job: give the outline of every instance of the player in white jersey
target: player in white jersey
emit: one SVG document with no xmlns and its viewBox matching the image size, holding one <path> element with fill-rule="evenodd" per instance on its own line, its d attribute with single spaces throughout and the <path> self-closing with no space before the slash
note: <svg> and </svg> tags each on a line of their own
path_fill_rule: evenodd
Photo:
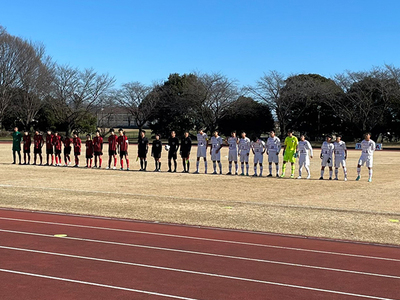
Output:
<svg viewBox="0 0 400 300">
<path fill-rule="evenodd" d="M 199 172 L 199 162 L 201 157 L 203 157 L 204 161 L 205 169 L 205 173 L 207 173 L 207 162 L 206 155 L 208 144 L 208 137 L 206 133 L 204 133 L 202 129 L 198 131 L 197 137 L 198 145 L 197 152 L 197 156 L 196 171 L 193 173 L 198 174 Z"/>
<path fill-rule="evenodd" d="M 232 173 L 232 162 L 236 163 L 235 164 L 235 175 L 238 175 L 238 161 L 237 163 L 238 157 L 238 140 L 236 136 L 236 132 L 234 131 L 232 132 L 231 133 L 231 137 L 229 137 L 226 141 L 229 147 L 228 159 L 229 163 L 229 171 L 227 174 L 227 175 L 231 175 Z"/>
<path fill-rule="evenodd" d="M 257 177 L 257 164 L 261 165 L 260 166 L 260 171 L 259 176 L 262 177 L 263 167 L 263 154 L 264 154 L 266 150 L 265 143 L 261 140 L 259 138 L 255 138 L 255 141 L 251 142 L 251 148 L 254 155 L 254 177 Z"/>
<path fill-rule="evenodd" d="M 376 148 L 376 146 L 375 142 L 371 139 L 371 134 L 367 132 L 364 136 L 364 140 L 361 143 L 361 148 L 362 152 L 359 161 L 358 160 L 357 171 L 358 175 L 356 179 L 357 181 L 360 180 L 361 176 L 360 174 L 361 170 L 361 165 L 362 167 L 365 163 L 369 171 L 369 177 L 368 182 L 372 182 L 372 176 L 373 170 L 372 172 L 373 160 L 373 154 Z"/>
<path fill-rule="evenodd" d="M 221 158 L 220 160 L 221 155 L 220 151 L 223 146 L 223 139 L 218 135 L 218 131 L 215 131 L 213 136 L 211 139 L 211 146 L 210 151 L 211 159 L 213 162 L 213 167 L 214 171 L 213 174 L 217 174 L 217 168 L 216 164 L 218 161 L 219 171 L 220 169 L 220 174 L 222 174 L 222 169 Z"/>
<path fill-rule="evenodd" d="M 246 137 L 246 133 L 242 131 L 241 136 L 241 137 L 239 141 L 239 154 L 241 165 L 241 176 L 244 176 L 244 164 L 246 164 L 246 176 L 250 175 L 249 174 L 249 165 L 248 160 L 249 162 L 250 144 L 251 144 L 250 139 Z"/>
<path fill-rule="evenodd" d="M 329 169 L 329 180 L 332 180 L 333 168 L 332 170 L 333 162 L 333 156 L 334 146 L 331 142 L 332 138 L 333 137 L 329 135 L 326 137 L 326 141 L 324 141 L 321 147 L 321 151 L 320 158 L 322 159 L 321 164 L 321 175 L 320 180 L 323 180 L 324 172 L 325 167 L 328 165 Z"/>
<path fill-rule="evenodd" d="M 270 137 L 268 139 L 266 143 L 267 152 L 268 156 L 269 168 L 269 175 L 266 176 L 268 177 L 272 177 L 272 163 L 275 163 L 276 169 L 276 177 L 279 177 L 279 153 L 281 149 L 281 145 L 280 140 L 279 138 L 275 136 L 275 131 L 272 130 L 270 133 Z"/>
<path fill-rule="evenodd" d="M 302 177 L 302 167 L 304 166 L 308 174 L 307 179 L 310 179 L 310 167 L 309 169 L 310 163 L 310 158 L 313 158 L 313 150 L 311 144 L 305 139 L 305 135 L 300 135 L 300 140 L 298 144 L 299 165 L 299 177 L 298 175 L 297 179 L 301 179 Z"/>
<path fill-rule="evenodd" d="M 343 167 L 344 175 L 344 181 L 347 181 L 347 170 L 346 165 L 347 151 L 346 144 L 345 142 L 341 140 L 341 135 L 337 135 L 336 137 L 336 141 L 334 142 L 334 146 L 335 162 L 334 160 L 335 168 L 335 176 L 334 180 L 338 180 L 338 176 L 339 168 L 341 165 Z"/>
</svg>

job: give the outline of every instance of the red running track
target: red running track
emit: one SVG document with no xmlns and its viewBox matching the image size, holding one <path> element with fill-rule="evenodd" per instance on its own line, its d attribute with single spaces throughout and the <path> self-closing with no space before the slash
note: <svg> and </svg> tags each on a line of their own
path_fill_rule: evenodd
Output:
<svg viewBox="0 0 400 300">
<path fill-rule="evenodd" d="M 400 247 L 317 239 L 262 233 L 151 223 L 136 221 L 0 209 L 0 299 L 246 299 L 400 299 Z M 54 237 L 64 233 L 67 237 Z"/>
</svg>

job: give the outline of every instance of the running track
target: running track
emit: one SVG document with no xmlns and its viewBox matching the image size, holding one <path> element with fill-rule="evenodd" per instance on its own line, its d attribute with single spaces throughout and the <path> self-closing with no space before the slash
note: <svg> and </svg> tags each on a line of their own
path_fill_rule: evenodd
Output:
<svg viewBox="0 0 400 300">
<path fill-rule="evenodd" d="M 136 221 L 0 209 L 0 299 L 253 299 L 400 299 L 400 247 L 395 247 L 316 239 L 261 233 L 149 223 Z M 54 234 L 66 234 L 68 237 L 55 237 Z"/>
</svg>

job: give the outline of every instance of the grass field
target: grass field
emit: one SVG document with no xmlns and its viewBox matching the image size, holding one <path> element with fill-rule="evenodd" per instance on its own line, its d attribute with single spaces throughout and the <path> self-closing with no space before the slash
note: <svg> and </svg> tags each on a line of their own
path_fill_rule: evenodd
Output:
<svg viewBox="0 0 400 300">
<path fill-rule="evenodd" d="M 340 181 L 319 181 L 320 158 L 313 158 L 311 164 L 312 180 L 243 177 L 237 176 L 170 173 L 138 172 L 139 164 L 136 160 L 136 146 L 130 145 L 131 172 L 78 168 L 11 165 L 12 153 L 10 144 L 0 144 L 0 207 L 7 207 L 94 215 L 188 224 L 253 230 L 381 243 L 400 244 L 400 223 L 394 221 L 400 219 L 400 156 L 398 151 L 381 151 L 375 153 L 373 183 L 367 183 L 368 172 L 366 168 L 362 168 L 362 180 L 356 183 L 356 167 L 359 151 L 349 151 L 348 164 L 349 182 L 342 181 L 344 172 L 340 171 Z M 224 174 L 228 171 L 227 148 L 223 148 L 222 153 Z M 167 171 L 166 153 L 164 150 L 162 161 L 162 170 Z M 152 171 L 154 167 L 153 159 L 149 157 L 148 170 Z M 191 172 L 195 171 L 195 158 L 191 157 Z M 182 162 L 178 160 L 178 172 L 182 171 Z M 108 159 L 105 154 L 103 164 L 104 168 Z M 213 164 L 209 160 L 209 174 Z M 265 165 L 264 176 L 269 172 Z M 201 172 L 205 165 L 201 162 Z M 252 165 L 249 174 L 253 174 Z"/>
</svg>

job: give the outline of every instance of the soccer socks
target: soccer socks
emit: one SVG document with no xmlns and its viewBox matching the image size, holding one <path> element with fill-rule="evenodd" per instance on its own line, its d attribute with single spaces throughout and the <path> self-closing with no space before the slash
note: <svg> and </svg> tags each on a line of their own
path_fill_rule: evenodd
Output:
<svg viewBox="0 0 400 300">
<path fill-rule="evenodd" d="M 357 172 L 358 176 L 360 176 L 361 168 L 357 168 Z"/>
<path fill-rule="evenodd" d="M 325 176 L 324 175 L 324 170 L 321 170 L 321 177 Z"/>
<path fill-rule="evenodd" d="M 345 166 L 343 169 L 345 178 L 347 178 L 347 169 Z"/>
<path fill-rule="evenodd" d="M 282 175 L 284 175 L 286 170 L 286 164 L 285 162 L 282 166 Z"/>
<path fill-rule="evenodd" d="M 177 166 L 177 162 L 178 161 L 174 160 L 174 172 L 176 172 Z"/>
<path fill-rule="evenodd" d="M 295 165 L 293 163 L 291 166 L 291 175 L 294 176 L 295 169 Z"/>
<path fill-rule="evenodd" d="M 114 167 L 116 167 L 117 163 L 117 157 L 115 157 L 114 160 Z"/>
<path fill-rule="evenodd" d="M 299 177 L 303 176 L 302 175 L 302 167 L 299 167 Z"/>
<path fill-rule="evenodd" d="M 171 171 L 172 164 L 171 163 L 171 159 L 170 161 L 169 159 L 168 164 L 169 171 Z"/>
<path fill-rule="evenodd" d="M 121 170 L 122 168 L 123 170 L 124 164 L 123 163 L 123 159 L 120 159 Z"/>
<path fill-rule="evenodd" d="M 369 169 L 369 179 L 372 179 L 373 170 L 371 169 Z"/>
<path fill-rule="evenodd" d="M 140 159 L 140 165 L 142 171 L 143 169 L 143 159 Z"/>
<path fill-rule="evenodd" d="M 244 173 L 244 164 L 242 161 L 241 165 L 241 169 L 243 175 Z"/>
<path fill-rule="evenodd" d="M 56 165 L 58 165 L 58 156 L 55 157 Z"/>
<path fill-rule="evenodd" d="M 246 174 L 248 174 L 249 170 L 249 165 L 247 162 L 246 167 Z"/>
<path fill-rule="evenodd" d="M 272 174 L 272 164 L 270 164 L 269 167 L 269 174 Z"/>
<path fill-rule="evenodd" d="M 221 174 L 222 170 L 222 164 L 220 161 L 218 164 L 220 172 Z"/>
<path fill-rule="evenodd" d="M 257 173 L 257 166 L 254 166 L 254 174 L 256 177 Z"/>
<path fill-rule="evenodd" d="M 126 159 L 127 168 L 129 169 L 129 159 Z M 101 159 L 100 161 L 100 167 L 101 165 Z M 147 163 L 147 162 L 146 161 L 146 163 Z"/>
<path fill-rule="evenodd" d="M 235 163 L 235 173 L 239 172 L 238 171 L 238 163 Z"/>
<path fill-rule="evenodd" d="M 204 162 L 205 168 L 205 173 L 207 173 L 207 165 L 208 167 L 207 161 Z"/>
<path fill-rule="evenodd" d="M 182 163 L 184 171 L 185 173 L 186 171 L 186 164 L 184 159 L 183 158 Z"/>
<path fill-rule="evenodd" d="M 199 161 L 197 161 L 196 164 L 196 170 L 198 173 L 199 169 Z"/>
<path fill-rule="evenodd" d="M 213 165 L 214 172 L 218 171 L 216 169 L 216 163 L 214 160 Z"/>
<path fill-rule="evenodd" d="M 276 164 L 276 173 L 278 176 L 279 172 L 279 166 L 280 165 Z"/>
<path fill-rule="evenodd" d="M 339 169 L 335 168 L 335 177 L 337 180 L 338 176 L 338 170 Z"/>
<path fill-rule="evenodd" d="M 147 166 L 147 161 L 144 161 L 144 169 L 146 172 Z M 127 160 L 128 167 L 129 169 L 129 160 Z"/>
<path fill-rule="evenodd" d="M 187 172 L 189 172 L 190 163 L 188 159 L 187 162 Z"/>
<path fill-rule="evenodd" d="M 229 165 L 229 173 L 231 173 L 232 169 L 232 162 L 230 162 Z"/>
<path fill-rule="evenodd" d="M 305 166 L 305 168 L 307 172 L 308 176 L 310 176 L 310 170 L 308 166 Z"/>
<path fill-rule="evenodd" d="M 260 172 L 259 176 L 261 177 L 263 172 L 263 167 L 261 164 L 260 168 Z"/>
<path fill-rule="evenodd" d="M 51 157 L 52 161 L 52 166 L 54 163 L 54 156 L 52 155 Z"/>
<path fill-rule="evenodd" d="M 329 177 L 332 178 L 333 170 L 330 170 L 329 173 Z"/>
<path fill-rule="evenodd" d="M 102 165 L 102 158 L 99 158 L 99 167 L 98 165 L 99 169 Z M 128 165 L 128 167 L 129 167 L 129 166 Z"/>
</svg>

